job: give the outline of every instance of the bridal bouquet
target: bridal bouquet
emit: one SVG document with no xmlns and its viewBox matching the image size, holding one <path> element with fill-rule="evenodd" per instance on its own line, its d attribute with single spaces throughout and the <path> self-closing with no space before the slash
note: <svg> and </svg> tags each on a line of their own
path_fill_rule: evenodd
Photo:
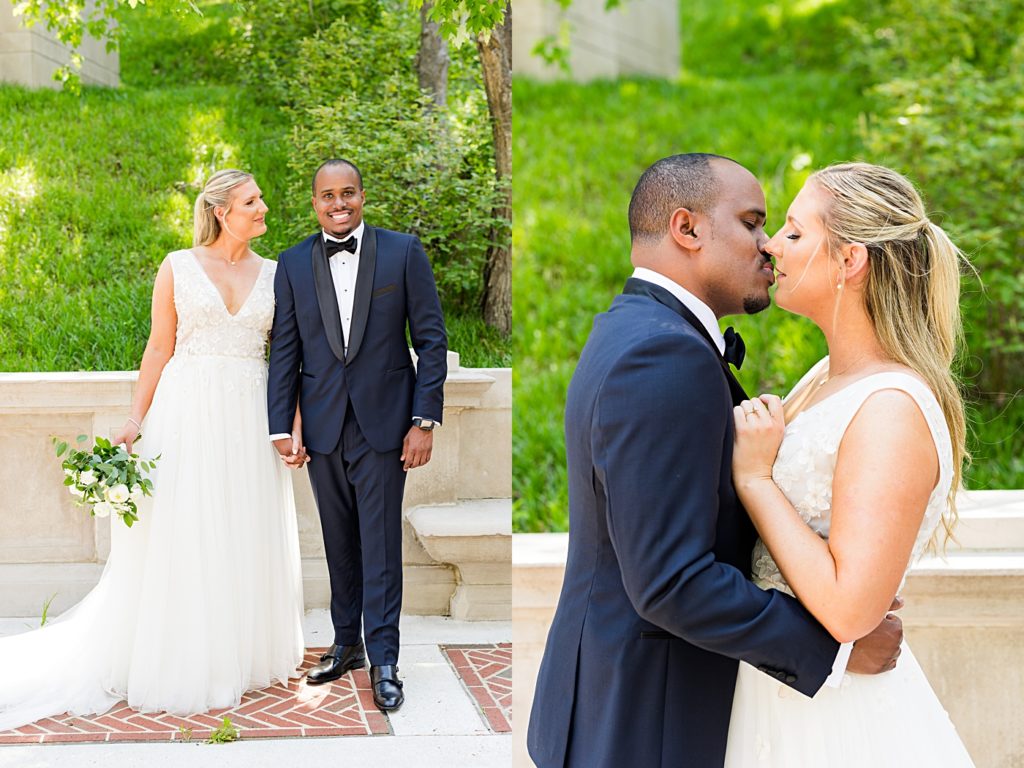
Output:
<svg viewBox="0 0 1024 768">
<path fill-rule="evenodd" d="M 107 517 L 116 512 L 129 528 L 138 520 L 138 504 L 144 496 L 152 496 L 153 481 L 143 476 L 155 467 L 159 456 L 151 460 L 143 460 L 136 454 L 129 454 L 122 445 L 113 446 L 108 439 L 97 437 L 91 450 L 76 449 L 55 437 L 53 441 L 58 457 L 63 457 L 62 465 L 65 475 L 64 484 L 76 499 L 75 505 L 89 507 L 92 515 L 98 517 Z M 80 444 L 87 440 L 87 435 L 79 435 L 76 441 Z"/>
</svg>

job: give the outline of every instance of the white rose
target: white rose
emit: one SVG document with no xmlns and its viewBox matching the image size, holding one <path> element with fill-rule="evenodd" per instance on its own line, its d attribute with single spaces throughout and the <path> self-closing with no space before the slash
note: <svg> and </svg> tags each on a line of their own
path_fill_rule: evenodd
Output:
<svg viewBox="0 0 1024 768">
<path fill-rule="evenodd" d="M 143 496 L 143 490 L 141 484 L 134 484 L 130 491 L 130 500 L 137 503 L 142 500 Z"/>
<path fill-rule="evenodd" d="M 129 496 L 129 488 L 124 484 L 118 484 L 105 490 L 105 494 L 106 500 L 115 504 L 121 504 L 128 500 Z"/>
<path fill-rule="evenodd" d="M 113 506 L 111 503 L 104 501 L 100 501 L 95 504 L 92 509 L 95 516 L 104 518 L 109 517 L 113 510 Z"/>
<path fill-rule="evenodd" d="M 78 498 L 83 498 L 85 495 L 85 491 L 80 489 L 75 486 L 69 486 L 69 489 L 72 495 L 76 496 Z"/>
<path fill-rule="evenodd" d="M 75 470 L 67 468 L 64 468 L 64 473 L 66 477 L 74 477 L 75 475 Z"/>
<path fill-rule="evenodd" d="M 78 480 L 80 484 L 88 486 L 94 484 L 97 479 L 96 474 L 91 470 L 84 470 L 79 476 Z"/>
</svg>

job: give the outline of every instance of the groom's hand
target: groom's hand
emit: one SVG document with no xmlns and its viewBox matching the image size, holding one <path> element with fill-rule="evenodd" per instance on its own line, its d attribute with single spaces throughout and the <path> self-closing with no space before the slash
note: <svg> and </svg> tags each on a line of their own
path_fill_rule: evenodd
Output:
<svg viewBox="0 0 1024 768">
<path fill-rule="evenodd" d="M 890 607 L 890 611 L 872 633 L 855 642 L 847 666 L 847 672 L 859 674 L 876 674 L 894 669 L 901 651 L 900 645 L 903 639 L 902 620 L 892 612 L 903 608 L 904 600 L 897 595 Z"/>
<path fill-rule="evenodd" d="M 406 435 L 403 441 L 401 460 L 405 471 L 425 465 L 431 459 L 433 433 L 429 430 L 424 430 L 416 426 L 412 426 Z"/>
</svg>

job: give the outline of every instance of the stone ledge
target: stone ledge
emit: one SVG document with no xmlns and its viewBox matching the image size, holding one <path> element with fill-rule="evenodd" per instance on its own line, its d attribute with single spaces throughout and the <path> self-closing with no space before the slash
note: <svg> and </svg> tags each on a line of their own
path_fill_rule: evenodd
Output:
<svg viewBox="0 0 1024 768">
<path fill-rule="evenodd" d="M 457 586 L 451 598 L 450 611 L 453 618 L 475 620 L 507 620 L 511 607 L 511 499 L 476 499 L 461 501 L 453 505 L 419 506 L 408 511 L 406 517 L 427 554 L 437 562 L 452 565 L 457 572 Z"/>
<path fill-rule="evenodd" d="M 105 565 L 96 563 L 66 563 L 34 564 L 0 564 L 0 617 L 39 616 L 44 602 L 54 596 L 48 614 L 56 616 L 79 602 L 97 584 Z M 457 584 L 455 568 L 444 565 L 407 565 L 403 566 L 403 615 L 448 615 Z M 330 587 L 326 562 L 321 559 L 303 559 L 302 565 L 305 610 L 330 607 Z"/>
</svg>

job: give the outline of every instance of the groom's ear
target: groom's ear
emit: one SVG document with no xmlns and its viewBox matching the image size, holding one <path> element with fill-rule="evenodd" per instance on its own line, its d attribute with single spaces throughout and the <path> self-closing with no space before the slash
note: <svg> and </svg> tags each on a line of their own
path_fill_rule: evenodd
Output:
<svg viewBox="0 0 1024 768">
<path fill-rule="evenodd" d="M 694 212 L 686 208 L 678 208 L 672 214 L 670 221 L 670 236 L 678 246 L 687 250 L 696 250 L 700 248 L 701 241 L 697 231 L 698 227 L 697 217 Z"/>
</svg>

